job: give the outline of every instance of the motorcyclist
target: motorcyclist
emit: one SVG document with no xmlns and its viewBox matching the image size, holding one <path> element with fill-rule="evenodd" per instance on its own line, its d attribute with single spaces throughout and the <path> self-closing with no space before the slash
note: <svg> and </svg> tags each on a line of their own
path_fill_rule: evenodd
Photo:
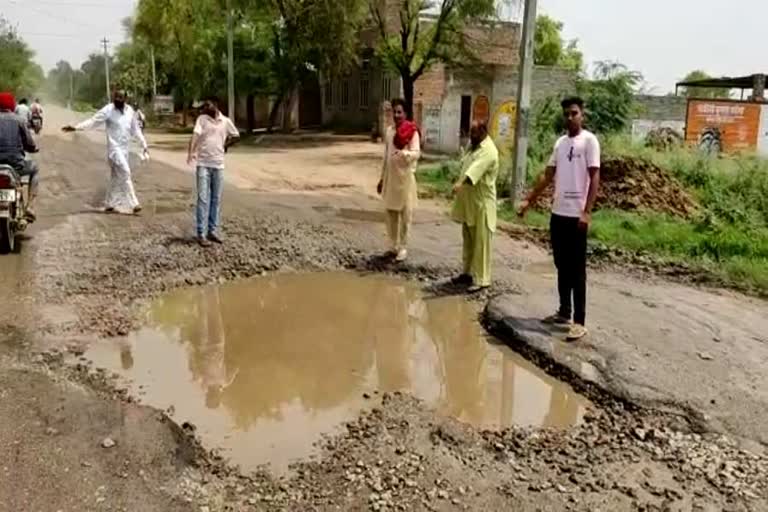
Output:
<svg viewBox="0 0 768 512">
<path fill-rule="evenodd" d="M 37 163 L 25 158 L 26 153 L 34 153 L 39 151 L 34 139 L 30 133 L 26 122 L 16 114 L 16 103 L 13 94 L 8 92 L 0 92 L 0 164 L 8 165 L 14 168 L 20 176 L 29 176 L 29 191 L 26 212 L 28 220 L 35 221 L 33 206 L 37 194 L 39 169 Z"/>
<path fill-rule="evenodd" d="M 135 111 L 137 119 L 137 120 L 142 131 L 144 131 L 146 124 L 146 116 L 141 109 L 139 103 L 135 104 Z"/>
<path fill-rule="evenodd" d="M 22 118 L 28 125 L 31 120 L 31 110 L 28 105 L 28 101 L 26 98 L 22 98 L 19 102 L 15 109 L 15 114 Z"/>
<path fill-rule="evenodd" d="M 40 119 L 40 126 L 42 129 L 43 119 L 43 108 L 39 98 L 36 98 L 30 107 L 30 113 L 31 119 L 38 118 Z"/>
</svg>

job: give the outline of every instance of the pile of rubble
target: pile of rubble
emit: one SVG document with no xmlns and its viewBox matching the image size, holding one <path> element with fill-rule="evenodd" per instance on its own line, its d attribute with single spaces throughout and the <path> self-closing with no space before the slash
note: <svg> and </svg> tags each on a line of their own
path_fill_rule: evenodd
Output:
<svg viewBox="0 0 768 512">
<path fill-rule="evenodd" d="M 667 151 L 683 145 L 684 139 L 682 134 L 672 128 L 666 127 L 660 127 L 649 132 L 646 138 L 645 146 L 661 151 Z"/>
<path fill-rule="evenodd" d="M 696 203 L 679 182 L 663 169 L 651 162 L 641 158 L 622 156 L 608 156 L 601 161 L 601 182 L 600 191 L 596 205 L 596 209 L 605 208 L 618 209 L 627 211 L 648 210 L 677 216 L 688 217 L 697 211 Z M 551 187 L 540 200 L 537 206 L 545 208 L 551 205 L 553 191 Z"/>
</svg>

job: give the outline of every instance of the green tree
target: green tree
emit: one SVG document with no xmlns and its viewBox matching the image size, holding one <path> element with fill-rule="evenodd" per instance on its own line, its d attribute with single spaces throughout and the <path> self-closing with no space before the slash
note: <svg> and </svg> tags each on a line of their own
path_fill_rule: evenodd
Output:
<svg viewBox="0 0 768 512">
<path fill-rule="evenodd" d="M 70 84 L 74 85 L 74 74 L 75 72 L 69 62 L 61 60 L 57 63 L 55 68 L 49 70 L 45 84 L 45 90 L 48 97 L 53 100 L 60 103 L 65 103 L 69 101 L 70 97 Z"/>
<path fill-rule="evenodd" d="M 634 96 L 637 88 L 642 82 L 643 78 L 639 72 L 629 70 L 625 65 L 615 62 L 603 61 L 596 64 L 591 78 L 581 79 L 577 84 L 577 90 L 579 94 L 585 101 L 586 115 L 586 124 L 592 131 L 600 133 L 613 133 L 623 131 L 629 126 L 635 106 Z"/>
<path fill-rule="evenodd" d="M 127 90 L 130 96 L 137 100 L 144 101 L 151 99 L 153 91 L 152 68 L 152 47 L 141 34 L 136 34 L 134 29 L 135 25 L 132 17 L 127 17 L 122 20 L 122 24 L 127 41 L 117 47 L 115 54 L 114 82 Z M 165 85 L 165 74 L 160 70 L 156 75 L 157 86 L 161 88 Z"/>
<path fill-rule="evenodd" d="M 186 121 L 187 108 L 193 99 L 205 93 L 211 77 L 211 73 L 215 68 L 214 63 L 222 57 L 214 55 L 215 41 L 222 36 L 226 26 L 224 12 L 218 2 L 213 0 L 140 0 L 137 6 L 133 24 L 133 35 L 141 38 L 158 50 L 156 57 L 167 71 L 169 82 L 172 86 L 174 94 L 184 105 L 184 121 Z"/>
<path fill-rule="evenodd" d="M 34 53 L 19 35 L 16 30 L 4 17 L 0 16 L 0 90 L 12 91 L 18 95 L 35 93 L 42 84 L 43 76 L 42 70 L 33 61 Z"/>
<path fill-rule="evenodd" d="M 720 98 L 726 98 L 730 97 L 730 90 L 726 88 L 709 88 L 692 86 L 690 87 L 682 87 L 681 90 L 684 95 L 688 97 L 705 98 L 711 98 L 715 99 Z M 684 82 L 703 80 L 712 78 L 709 74 L 702 70 L 694 70 L 687 74 L 683 79 Z"/>
<path fill-rule="evenodd" d="M 629 127 L 633 113 L 636 107 L 634 99 L 637 88 L 642 82 L 642 75 L 619 63 L 611 62 L 598 62 L 591 76 L 580 77 L 576 85 L 576 92 L 585 101 L 585 117 L 586 127 L 592 131 L 601 134 L 608 134 L 624 131 Z M 546 159 L 551 152 L 556 137 L 564 132 L 565 126 L 560 105 L 561 96 L 554 96 L 535 102 L 532 111 L 530 130 L 529 158 L 536 166 Z"/>
<path fill-rule="evenodd" d="M 565 41 L 562 36 L 563 23 L 545 15 L 538 15 L 534 40 L 534 61 L 536 65 L 551 66 L 556 66 L 575 71 L 581 71 L 583 67 L 583 53 L 577 48 L 578 40 Z"/>
<path fill-rule="evenodd" d="M 75 100 L 79 102 L 86 103 L 96 108 L 103 106 L 109 99 L 106 87 L 106 81 L 105 58 L 103 54 L 99 53 L 92 53 L 87 60 L 82 63 L 75 88 Z M 113 59 L 110 56 L 110 67 L 114 67 Z"/>
<path fill-rule="evenodd" d="M 151 98 L 153 90 L 151 52 L 149 45 L 134 41 L 119 45 L 115 53 L 114 83 L 127 90 L 131 97 L 141 101 L 145 101 Z M 157 85 L 162 88 L 165 84 L 165 76 L 161 71 L 157 76 Z"/>
<path fill-rule="evenodd" d="M 391 13 L 383 11 L 382 6 L 391 5 L 391 2 L 380 2 L 376 0 L 369 0 L 369 8 L 379 34 L 379 44 L 378 53 L 385 66 L 399 74 L 401 78 L 407 113 L 410 119 L 413 115 L 414 85 L 419 78 L 435 64 L 440 63 L 455 66 L 461 66 L 473 61 L 477 57 L 470 41 L 464 29 L 469 23 L 488 22 L 496 16 L 496 4 L 494 0 L 402 0 L 396 14 L 397 20 L 397 28 L 393 28 Z"/>
</svg>

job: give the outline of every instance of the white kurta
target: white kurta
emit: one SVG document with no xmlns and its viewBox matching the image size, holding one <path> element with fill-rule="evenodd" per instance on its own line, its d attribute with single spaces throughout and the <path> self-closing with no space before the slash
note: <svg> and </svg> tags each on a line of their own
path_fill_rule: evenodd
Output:
<svg viewBox="0 0 768 512">
<path fill-rule="evenodd" d="M 105 202 L 106 208 L 111 208 L 120 213 L 133 213 L 135 207 L 139 205 L 131 178 L 131 171 L 129 165 L 129 149 L 131 137 L 135 137 L 140 142 L 142 149 L 146 150 L 147 144 L 142 132 L 135 112 L 130 105 L 125 105 L 122 112 L 110 103 L 97 112 L 93 117 L 80 123 L 74 127 L 78 130 L 85 130 L 104 125 L 106 130 L 107 148 L 107 155 L 111 172 Z"/>
</svg>

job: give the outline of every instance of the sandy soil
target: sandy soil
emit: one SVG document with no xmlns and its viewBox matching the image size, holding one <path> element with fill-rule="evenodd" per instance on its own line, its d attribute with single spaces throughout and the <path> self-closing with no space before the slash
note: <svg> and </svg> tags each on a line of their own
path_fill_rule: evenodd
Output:
<svg viewBox="0 0 768 512">
<path fill-rule="evenodd" d="M 398 268 L 383 265 L 374 255 L 384 249 L 382 226 L 375 222 L 379 205 L 366 192 L 377 177 L 379 147 L 366 142 L 319 138 L 296 143 L 261 141 L 261 147 L 234 149 L 225 198 L 225 245 L 204 251 L 191 242 L 193 181 L 175 138 L 153 138 L 154 162 L 135 171 L 139 195 L 146 209 L 140 217 L 109 216 L 96 211 L 105 181 L 104 149 L 89 137 L 44 134 L 40 159 L 44 170 L 39 222 L 32 228 L 20 254 L 2 258 L 0 298 L 5 307 L 0 352 L 0 510 L 612 510 L 767 510 L 768 460 L 764 454 L 765 382 L 759 371 L 762 345 L 744 344 L 746 338 L 765 331 L 765 304 L 754 299 L 607 273 L 592 275 L 591 305 L 598 342 L 571 356 L 604 372 L 601 379 L 587 379 L 555 357 L 534 357 L 546 371 L 565 379 L 597 405 L 583 425 L 566 431 L 513 428 L 500 433 L 480 432 L 439 415 L 408 396 L 381 393 L 371 397 L 372 410 L 346 426 L 346 432 L 326 440 L 320 460 L 299 463 L 285 479 L 265 472 L 244 476 L 196 442 L 193 425 L 177 425 L 163 413 L 139 405 L 109 377 L 76 357 L 103 335 L 125 335 L 138 325 L 136 314 L 143 302 L 169 289 L 275 272 L 346 269 L 397 273 L 442 293 L 454 292 L 440 283 L 455 272 L 461 244 L 457 228 L 431 205 L 417 213 L 410 262 Z M 495 247 L 496 285 L 491 294 L 531 298 L 525 312 L 540 315 L 554 296 L 545 249 L 500 235 Z M 698 355 L 704 342 L 712 359 Z M 726 342 L 712 349 L 713 335 Z"/>
</svg>

